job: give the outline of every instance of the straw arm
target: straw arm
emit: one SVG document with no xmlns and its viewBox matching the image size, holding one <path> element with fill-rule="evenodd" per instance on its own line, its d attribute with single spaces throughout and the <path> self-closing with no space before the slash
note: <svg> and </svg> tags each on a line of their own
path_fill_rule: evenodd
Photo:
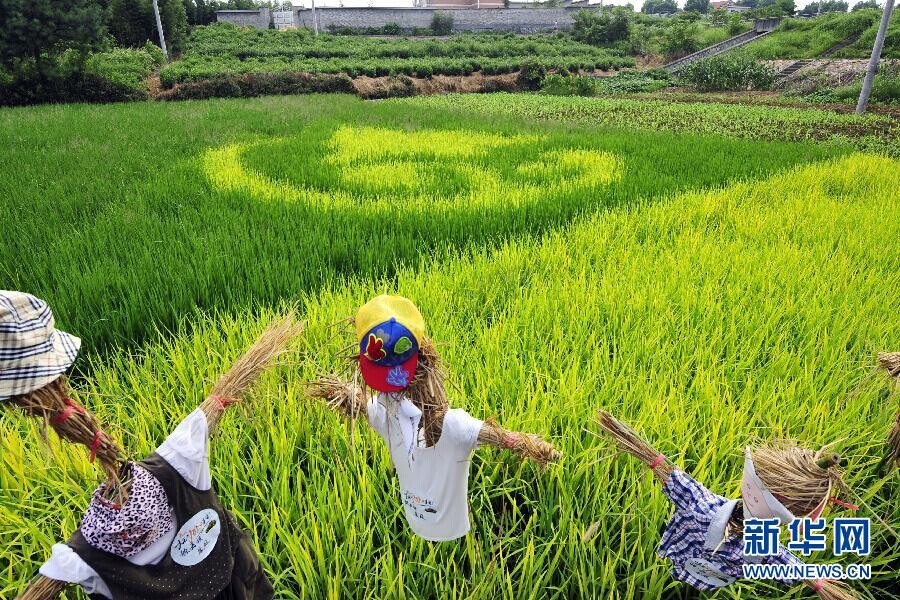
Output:
<svg viewBox="0 0 900 600">
<path fill-rule="evenodd" d="M 831 580 L 822 579 L 818 580 L 804 580 L 803 583 L 809 587 L 821 598 L 825 600 L 857 600 L 858 596 L 845 583 Z"/>
<path fill-rule="evenodd" d="M 896 420 L 890 432 L 888 437 L 889 459 L 898 467 L 900 467 L 900 413 L 898 413 Z"/>
<path fill-rule="evenodd" d="M 899 383 L 900 381 L 900 352 L 882 352 L 878 354 L 879 366 L 885 370 L 892 377 L 896 378 Z"/>
<path fill-rule="evenodd" d="M 551 444 L 535 434 L 514 432 L 508 431 L 492 420 L 488 419 L 484 423 L 478 435 L 478 444 L 490 445 L 517 453 L 522 457 L 536 461 L 542 466 L 560 459 L 563 455 Z"/>
<path fill-rule="evenodd" d="M 57 598 L 69 584 L 65 582 L 51 579 L 42 575 L 32 581 L 22 594 L 17 597 L 17 600 L 49 600 Z"/>
<path fill-rule="evenodd" d="M 206 417 L 208 428 L 210 435 L 215 431 L 219 421 L 227 408 L 238 401 L 233 399 L 222 398 L 216 395 L 210 395 L 201 403 L 200 408 Z"/>
<path fill-rule="evenodd" d="M 208 396 L 200 407 L 206 416 L 210 433 L 213 432 L 222 414 L 227 407 L 247 397 L 263 372 L 273 366 L 275 359 L 287 352 L 289 344 L 303 332 L 304 326 L 302 322 L 298 322 L 293 311 L 288 312 L 268 326 L 251 346 L 235 362 L 228 371 L 219 378 Z"/>
<path fill-rule="evenodd" d="M 598 416 L 597 423 L 604 432 L 611 438 L 618 449 L 639 459 L 651 469 L 661 484 L 665 485 L 670 475 L 677 467 L 626 424 L 620 421 L 607 411 L 600 410 Z"/>
<path fill-rule="evenodd" d="M 326 407 L 333 410 L 347 419 L 354 420 L 360 416 L 368 417 L 367 409 L 368 399 L 363 387 L 355 383 L 346 381 L 335 374 L 317 379 L 309 384 L 308 393 L 309 397 L 323 401 Z"/>
</svg>

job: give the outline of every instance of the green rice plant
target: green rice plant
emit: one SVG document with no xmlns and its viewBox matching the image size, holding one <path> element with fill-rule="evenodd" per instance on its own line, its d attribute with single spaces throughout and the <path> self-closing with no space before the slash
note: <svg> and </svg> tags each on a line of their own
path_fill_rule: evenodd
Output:
<svg viewBox="0 0 900 600">
<path fill-rule="evenodd" d="M 435 253 L 501 244 L 512 238 L 535 236 L 590 212 L 692 189 L 713 187 L 841 153 L 842 149 L 801 144 L 763 143 L 708 136 L 687 136 L 551 124 L 530 124 L 524 133 L 521 119 L 381 102 L 366 103 L 350 96 L 311 96 L 96 107 L 76 106 L 0 111 L 0 136 L 10 142 L 0 146 L 0 220 L 15 226 L 0 228 L 0 279 L 3 289 L 26 289 L 48 299 L 62 324 L 78 332 L 88 352 L 138 344 L 158 328 L 170 328 L 197 309 L 234 310 L 310 292 L 362 273 L 388 276 Z"/>
<path fill-rule="evenodd" d="M 893 295 L 900 285 L 900 222 L 895 217 L 897 159 L 856 154 L 699 190 L 672 190 L 662 199 L 645 195 L 534 236 L 513 237 L 494 246 L 438 250 L 384 278 L 362 272 L 291 298 L 310 325 L 296 352 L 279 370 L 265 375 L 253 399 L 225 416 L 212 443 L 211 465 L 219 494 L 251 533 L 280 598 L 459 598 L 684 597 L 692 592 L 671 579 L 668 565 L 654 555 L 660 528 L 672 509 L 657 485 L 634 461 L 616 460 L 589 423 L 599 407 L 608 408 L 642 431 L 659 449 L 723 496 L 738 494 L 744 444 L 757 436 L 791 436 L 811 446 L 836 439 L 849 461 L 846 480 L 896 529 L 900 524 L 900 505 L 891 480 L 874 470 L 883 454 L 881 438 L 894 419 L 894 405 L 883 397 L 885 381 L 869 375 L 876 349 L 900 346 Z M 473 532 L 461 541 L 433 545 L 413 536 L 405 525 L 387 452 L 375 434 L 359 423 L 349 426 L 305 396 L 303 381 L 340 366 L 344 339 L 333 325 L 373 294 L 400 292 L 418 303 L 457 385 L 451 403 L 481 417 L 497 416 L 510 426 L 543 433 L 564 451 L 564 462 L 543 471 L 501 453 L 479 449 L 472 461 L 470 496 Z M 200 401 L 220 371 L 264 328 L 280 305 L 274 300 L 184 320 L 170 331 L 152 331 L 137 349 L 122 349 L 88 359 L 90 377 L 78 384 L 78 396 L 137 457 L 148 452 Z M 36 441 L 35 421 L 4 410 L 0 415 L 0 559 L 4 572 L 0 594 L 12 597 L 32 575 L 53 544 L 72 531 L 97 479 L 83 452 L 57 446 L 50 456 Z M 865 587 L 875 598 L 889 596 L 898 584 L 896 540 L 873 522 L 872 580 Z M 742 582 L 719 594 L 729 598 L 810 598 L 809 591 Z M 281 247 L 272 231 L 244 251 L 277 263 Z M 627 174 L 640 154 L 633 149 L 611 148 Z M 334 219 L 326 225 L 334 238 L 352 233 Z M 708 161 L 721 147 L 699 145 L 692 150 Z M 309 219 L 291 238 L 295 242 L 315 228 Z M 258 201 L 244 191 L 244 213 Z"/>
</svg>

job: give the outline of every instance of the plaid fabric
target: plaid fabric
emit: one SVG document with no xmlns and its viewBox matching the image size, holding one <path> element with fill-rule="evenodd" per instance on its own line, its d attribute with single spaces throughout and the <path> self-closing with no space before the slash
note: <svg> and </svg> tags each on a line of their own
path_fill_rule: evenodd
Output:
<svg viewBox="0 0 900 600">
<path fill-rule="evenodd" d="M 737 502 L 714 494 L 684 472 L 675 469 L 662 489 L 676 509 L 665 529 L 658 551 L 659 556 L 668 560 L 673 564 L 673 576 L 700 590 L 711 590 L 723 587 L 743 577 L 742 566 L 745 562 L 757 561 L 772 564 L 798 564 L 802 562 L 781 545 L 777 555 L 764 557 L 745 557 L 743 553 L 743 540 L 739 537 L 730 536 L 724 539 L 724 526 Z M 783 584 L 792 585 L 797 581 L 785 580 Z"/>
<path fill-rule="evenodd" d="M 12 291 L 0 291 L 0 401 L 36 390 L 53 381 L 70 367 L 76 358 L 80 345 L 80 339 L 55 329 L 53 315 L 47 303 L 27 293 Z"/>
</svg>

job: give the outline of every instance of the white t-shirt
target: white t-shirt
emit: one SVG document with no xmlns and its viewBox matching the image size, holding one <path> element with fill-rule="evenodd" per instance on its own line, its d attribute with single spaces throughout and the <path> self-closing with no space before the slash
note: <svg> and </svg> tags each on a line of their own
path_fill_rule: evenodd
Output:
<svg viewBox="0 0 900 600">
<path fill-rule="evenodd" d="M 209 466 L 209 447 L 208 424 L 203 412 L 198 408 L 183 420 L 156 451 L 163 458 L 192 486 L 201 490 L 211 489 L 211 478 Z M 81 585 L 87 594 L 96 594 L 109 598 L 113 598 L 109 588 L 96 572 L 66 544 L 54 544 L 51 556 L 39 569 L 40 574 L 52 579 Z M 136 565 L 158 564 L 168 552 L 178 530 L 172 526 L 169 532 L 141 551 L 126 560 Z"/>
<path fill-rule="evenodd" d="M 483 421 L 474 418 L 461 409 L 448 410 L 444 418 L 441 435 L 434 446 L 426 448 L 420 434 L 411 448 L 404 434 L 405 420 L 410 420 L 409 409 L 401 409 L 401 403 L 408 405 L 409 401 L 402 395 L 381 393 L 368 404 L 368 421 L 386 442 L 399 479 L 401 497 L 407 520 L 414 533 L 427 540 L 437 542 L 453 540 L 466 535 L 470 527 L 468 509 L 468 478 L 471 453 L 475 449 Z"/>
</svg>

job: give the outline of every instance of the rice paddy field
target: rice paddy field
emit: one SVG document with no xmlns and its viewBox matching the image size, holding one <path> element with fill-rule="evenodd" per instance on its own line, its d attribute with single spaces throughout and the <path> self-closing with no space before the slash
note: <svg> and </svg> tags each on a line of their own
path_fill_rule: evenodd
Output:
<svg viewBox="0 0 900 600">
<path fill-rule="evenodd" d="M 654 552 L 671 508 L 657 484 L 633 458 L 616 457 L 591 420 L 602 406 L 633 425 L 670 458 L 722 496 L 738 496 L 744 444 L 759 438 L 790 437 L 814 447 L 833 441 L 848 460 L 846 479 L 869 509 L 900 530 L 900 477 L 880 464 L 900 393 L 872 369 L 876 350 L 900 349 L 900 203 L 896 121 L 880 117 L 859 119 L 810 110 L 491 94 L 364 102 L 351 96 L 312 96 L 99 106 L 73 105 L 0 110 L 0 288 L 26 290 L 50 301 L 60 327 L 84 339 L 74 383 L 78 396 L 136 458 L 148 453 L 201 401 L 215 379 L 281 309 L 294 305 L 307 322 L 306 334 L 279 368 L 265 375 L 252 401 L 226 415 L 212 444 L 211 465 L 219 494 L 255 539 L 278 598 L 695 598 L 698 594 L 675 580 Z M 543 470 L 496 449 L 475 452 L 470 474 L 471 533 L 456 542 L 433 544 L 413 536 L 405 523 L 387 450 L 363 422 L 348 424 L 304 394 L 306 381 L 346 366 L 339 356 L 351 335 L 337 323 L 373 294 L 404 294 L 417 302 L 453 376 L 452 404 L 513 429 L 540 433 L 563 450 L 564 460 Z M 58 542 L 73 532 L 100 476 L 83 449 L 41 444 L 38 424 L 6 408 L 0 412 L 0 597 L 15 597 Z M 900 540 L 874 521 L 871 557 L 813 555 L 808 562 L 868 562 L 874 578 L 853 587 L 862 598 L 895 598 L 900 587 Z M 810 598 L 808 589 L 742 582 L 711 595 L 717 598 Z"/>
</svg>

